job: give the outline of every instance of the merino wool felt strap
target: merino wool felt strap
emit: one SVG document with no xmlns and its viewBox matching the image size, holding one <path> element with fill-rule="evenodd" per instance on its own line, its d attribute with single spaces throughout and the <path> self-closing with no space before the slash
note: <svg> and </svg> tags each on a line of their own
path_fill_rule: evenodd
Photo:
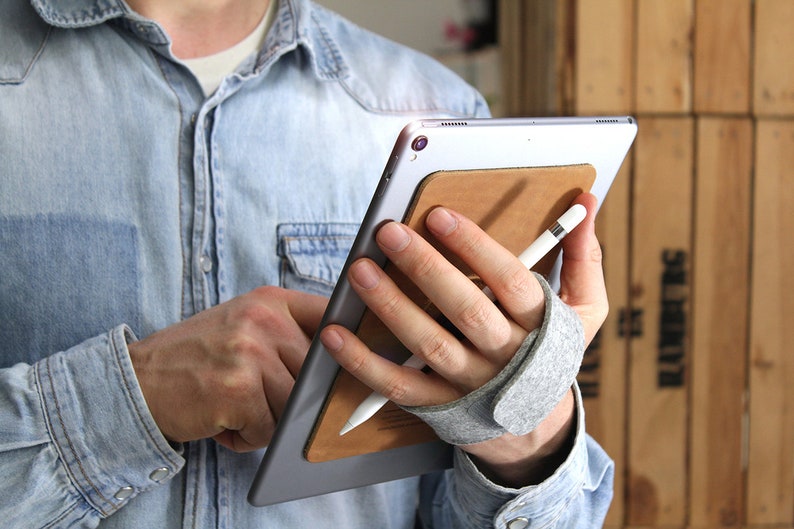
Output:
<svg viewBox="0 0 794 529">
<path fill-rule="evenodd" d="M 512 359 L 498 375 L 481 387 L 459 399 L 443 405 L 412 407 L 406 406 L 402 408 L 416 415 L 433 428 L 437 435 L 446 442 L 457 445 L 471 444 L 495 438 L 508 432 L 517 435 L 529 434 L 549 414 L 573 384 L 581 363 L 584 351 L 584 332 L 578 315 L 555 295 L 542 275 L 535 274 L 544 291 L 545 303 L 544 321 L 540 327 L 529 334 Z"/>
</svg>

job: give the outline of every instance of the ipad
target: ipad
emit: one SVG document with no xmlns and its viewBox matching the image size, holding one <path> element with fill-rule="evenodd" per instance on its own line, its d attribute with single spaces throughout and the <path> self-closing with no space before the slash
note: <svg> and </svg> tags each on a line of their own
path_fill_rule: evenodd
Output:
<svg viewBox="0 0 794 529">
<path fill-rule="evenodd" d="M 406 125 L 397 138 L 321 323 L 339 323 L 356 332 L 372 350 L 398 363 L 411 355 L 366 308 L 345 279 L 348 267 L 355 260 L 366 255 L 378 262 L 416 303 L 435 316 L 434 307 L 425 300 L 421 292 L 388 263 L 375 244 L 375 230 L 388 220 L 401 220 L 434 242 L 423 226 L 426 212 L 441 204 L 467 215 L 508 249 L 518 254 L 555 220 L 581 191 L 591 191 L 602 204 L 637 132 L 636 120 L 627 116 L 594 117 L 419 120 Z M 344 436 L 338 434 L 353 410 L 372 391 L 340 368 L 315 337 L 272 440 L 263 457 L 247 498 L 252 505 L 261 506 L 437 471 L 451 466 L 451 447 L 436 438 L 430 427 L 390 402 L 371 419 Z M 532 268 L 546 276 L 554 288 L 558 288 L 560 260 L 557 251 Z M 463 263 L 436 246 L 476 283 L 477 279 Z"/>
</svg>

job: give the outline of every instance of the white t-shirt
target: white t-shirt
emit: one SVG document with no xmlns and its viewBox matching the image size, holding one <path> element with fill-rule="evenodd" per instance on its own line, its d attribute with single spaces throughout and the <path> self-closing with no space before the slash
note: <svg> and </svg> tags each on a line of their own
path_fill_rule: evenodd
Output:
<svg viewBox="0 0 794 529">
<path fill-rule="evenodd" d="M 271 24 L 278 2 L 273 0 L 259 24 L 247 37 L 233 46 L 215 54 L 198 58 L 186 59 L 182 61 L 193 73 L 197 78 L 206 96 L 212 94 L 220 84 L 224 77 L 230 74 L 252 53 L 258 51 Z"/>
</svg>

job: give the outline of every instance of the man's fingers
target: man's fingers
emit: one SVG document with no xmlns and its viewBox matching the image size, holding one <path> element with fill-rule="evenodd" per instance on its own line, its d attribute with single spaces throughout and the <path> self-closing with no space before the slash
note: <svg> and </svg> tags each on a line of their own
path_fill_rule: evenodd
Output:
<svg viewBox="0 0 794 529">
<path fill-rule="evenodd" d="M 505 311 L 525 330 L 531 330 L 539 326 L 542 321 L 544 308 L 542 289 L 531 273 L 527 269 L 513 254 L 489 236 L 471 220 L 462 215 L 444 208 L 437 208 L 428 214 L 427 225 L 435 237 L 451 251 L 464 260 L 492 291 Z"/>
<path fill-rule="evenodd" d="M 261 287 L 128 345 L 137 378 L 155 422 L 168 440 L 181 442 L 211 437 L 233 450 L 244 451 L 263 447 L 268 443 L 284 407 L 325 307 L 326 299 L 274 287 Z"/>
<path fill-rule="evenodd" d="M 351 284 L 361 298 L 407 349 L 424 360 L 433 370 L 463 389 L 470 391 L 483 383 L 480 373 L 493 374 L 494 369 L 484 357 L 471 351 L 452 334 L 403 293 L 390 277 L 376 265 L 367 259 L 361 259 L 351 266 L 349 275 Z M 501 315 L 490 302 L 487 302 L 490 310 L 503 319 Z M 471 286 L 471 282 L 462 276 L 461 280 Z M 474 287 L 473 294 L 480 295 L 479 290 Z"/>
<path fill-rule="evenodd" d="M 312 338 L 318 329 L 326 307 L 328 302 L 327 297 L 285 290 L 287 297 L 287 305 L 290 314 L 298 325 L 309 338 Z"/>
<path fill-rule="evenodd" d="M 576 310 L 583 322 L 588 343 L 605 319 L 608 309 L 608 305 L 602 265 L 602 251 L 595 233 L 595 214 L 597 207 L 597 200 L 592 194 L 586 193 L 579 196 L 574 202 L 583 204 L 587 208 L 588 214 L 581 224 L 562 241 L 563 251 L 563 264 L 561 274 L 561 283 L 560 298 Z"/>
<path fill-rule="evenodd" d="M 417 406 L 438 404 L 454 400 L 464 394 L 447 383 L 440 383 L 440 377 L 426 374 L 416 369 L 398 365 L 372 352 L 348 330 L 339 325 L 329 325 L 321 331 L 320 338 L 325 348 L 342 367 L 376 392 L 401 405 Z"/>
<path fill-rule="evenodd" d="M 379 231 L 377 237 L 380 246 L 389 260 L 401 270 L 475 347 L 483 356 L 493 363 L 506 363 L 505 358 L 506 351 L 517 346 L 511 325 L 498 308 L 482 292 L 478 287 L 430 244 L 410 228 L 395 222 L 384 225 Z M 419 333 L 427 335 L 428 329 L 420 326 Z M 393 291 L 388 294 L 392 299 L 398 295 L 399 291 Z M 401 340 L 406 336 L 399 335 Z M 477 251 L 472 247 L 471 252 Z"/>
</svg>

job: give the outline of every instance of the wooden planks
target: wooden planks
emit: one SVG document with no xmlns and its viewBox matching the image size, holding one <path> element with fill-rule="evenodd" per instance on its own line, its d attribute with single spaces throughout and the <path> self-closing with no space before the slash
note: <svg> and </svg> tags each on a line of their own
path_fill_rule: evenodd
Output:
<svg viewBox="0 0 794 529">
<path fill-rule="evenodd" d="M 794 525 L 794 355 L 792 351 L 794 332 L 794 247 L 791 240 L 794 233 L 794 215 L 791 209 L 794 199 L 794 121 L 760 120 L 757 127 L 751 318 L 749 453 L 747 496 L 747 520 L 750 525 Z"/>
<path fill-rule="evenodd" d="M 692 250 L 691 231 L 693 208 L 693 120 L 687 117 L 641 119 L 635 150 L 636 159 L 633 195 L 631 281 L 631 306 L 636 318 L 640 318 L 642 324 L 633 326 L 640 332 L 632 338 L 630 348 L 629 432 L 629 472 L 627 510 L 627 524 L 639 526 L 682 526 L 686 524 L 687 396 L 687 375 Z"/>
<path fill-rule="evenodd" d="M 753 96 L 753 109 L 755 114 L 764 116 L 777 115 L 794 115 L 794 40 L 794 3 L 790 0 L 755 0 L 755 9 Z"/>
<path fill-rule="evenodd" d="M 571 112 L 572 89 L 571 85 L 572 65 L 571 54 L 568 49 L 572 28 L 573 0 L 534 0 L 530 2 L 502 0 L 499 5 L 499 30 L 502 42 L 502 78 L 506 116 L 542 116 L 566 114 Z"/>
<path fill-rule="evenodd" d="M 574 94 L 577 114 L 617 114 L 630 113 L 633 107 L 634 97 L 633 81 L 634 73 L 634 2 L 630 0 L 601 0 L 597 2 L 589 0 L 576 0 L 575 60 L 576 81 Z"/>
<path fill-rule="evenodd" d="M 638 118 L 640 134 L 636 144 L 623 215 L 629 214 L 631 235 L 619 228 L 620 214 L 609 209 L 620 190 L 614 188 L 598 221 L 611 304 L 611 316 L 600 333 L 601 342 L 583 367 L 579 385 L 595 384 L 598 393 L 585 400 L 589 431 L 617 461 L 615 497 L 606 526 L 715 528 L 726 527 L 794 529 L 794 330 L 794 251 L 790 236 L 794 231 L 794 118 L 794 0 L 575 0 L 575 25 L 569 47 L 574 66 L 573 114 L 633 114 Z M 615 327 L 642 332 L 629 341 L 613 333 Z M 677 272 L 690 281 L 685 284 L 669 283 Z M 667 382 L 683 380 L 683 388 L 659 384 L 663 376 Z M 683 311 L 684 335 L 675 331 Z M 608 364 L 619 357 L 627 360 L 623 367 Z M 615 402 L 621 391 L 627 396 L 624 404 Z M 547 67 L 557 77 L 566 69 Z M 615 285 L 628 285 L 624 293 Z"/>
<path fill-rule="evenodd" d="M 499 18 L 498 23 L 499 43 L 501 50 L 501 75 L 504 116 L 517 116 L 521 114 L 521 107 L 524 103 L 522 99 L 521 78 L 523 74 L 523 64 L 526 60 L 523 56 L 522 36 L 524 32 L 522 16 L 522 3 L 515 1 L 500 0 L 499 7 Z M 548 75 L 544 71 L 541 75 Z"/>
<path fill-rule="evenodd" d="M 692 107 L 692 45 L 691 38 L 694 21 L 693 0 L 637 0 L 636 113 L 688 113 Z"/>
<path fill-rule="evenodd" d="M 746 399 L 745 394 L 749 307 L 749 270 L 752 151 L 752 120 L 745 118 L 699 118 L 697 123 L 696 190 L 695 210 L 693 300 L 691 433 L 689 447 L 690 459 L 690 525 L 694 527 L 734 527 L 743 523 L 744 499 L 743 434 Z"/>
<path fill-rule="evenodd" d="M 751 0 L 698 0 L 695 4 L 696 9 L 695 28 L 694 110 L 698 113 L 747 113 L 750 109 L 750 58 L 751 36 Z"/>
</svg>

